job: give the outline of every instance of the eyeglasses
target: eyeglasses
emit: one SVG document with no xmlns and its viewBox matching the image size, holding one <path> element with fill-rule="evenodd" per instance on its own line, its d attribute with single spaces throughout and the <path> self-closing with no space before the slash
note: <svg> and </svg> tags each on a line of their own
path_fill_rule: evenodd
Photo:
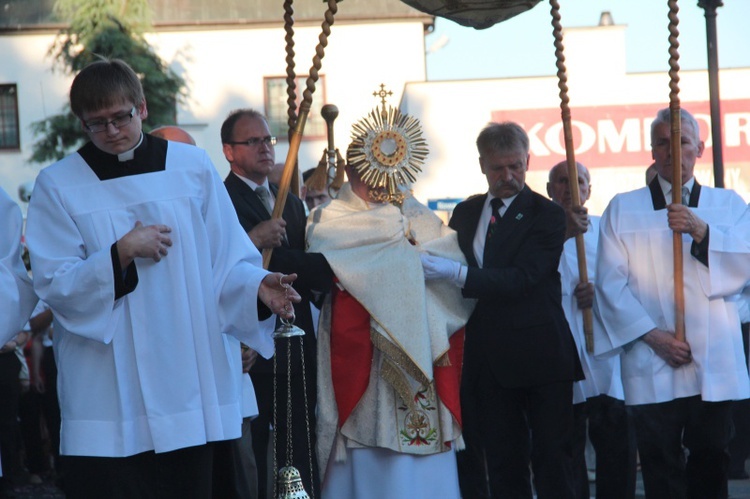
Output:
<svg viewBox="0 0 750 499">
<path fill-rule="evenodd" d="M 227 144 L 234 145 L 244 145 L 252 147 L 258 146 L 262 143 L 268 146 L 274 146 L 277 142 L 277 138 L 273 136 L 266 136 L 264 137 L 252 137 L 243 141 L 228 141 Z"/>
<path fill-rule="evenodd" d="M 99 133 L 107 130 L 110 124 L 119 129 L 129 124 L 136 112 L 136 107 L 134 106 L 129 113 L 124 114 L 116 117 L 110 121 L 102 120 L 90 122 L 84 122 L 84 124 L 91 133 Z"/>
</svg>

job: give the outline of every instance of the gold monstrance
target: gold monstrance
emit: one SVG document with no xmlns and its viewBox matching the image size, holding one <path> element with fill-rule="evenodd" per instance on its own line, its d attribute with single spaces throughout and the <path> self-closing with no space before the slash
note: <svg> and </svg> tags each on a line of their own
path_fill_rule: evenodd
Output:
<svg viewBox="0 0 750 499">
<path fill-rule="evenodd" d="M 399 203 L 403 202 L 404 196 L 398 188 L 416 181 L 416 174 L 420 172 L 428 151 L 419 120 L 411 116 L 402 114 L 399 110 L 386 105 L 386 98 L 393 93 L 385 90 L 385 84 L 380 84 L 380 90 L 372 94 L 381 99 L 381 107 L 373 109 L 369 114 L 353 125 L 352 132 L 352 142 L 347 153 L 347 161 L 358 172 L 365 183 L 380 192 L 380 198 L 373 201 Z"/>
</svg>

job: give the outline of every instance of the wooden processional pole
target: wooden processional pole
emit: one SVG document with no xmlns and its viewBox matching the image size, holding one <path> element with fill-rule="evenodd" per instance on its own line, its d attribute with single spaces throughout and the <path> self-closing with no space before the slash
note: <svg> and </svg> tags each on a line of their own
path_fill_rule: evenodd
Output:
<svg viewBox="0 0 750 499">
<path fill-rule="evenodd" d="M 287 133 L 288 143 L 291 144 L 296 122 L 297 122 L 296 83 L 294 41 L 294 29 L 293 31 L 294 19 L 293 0 L 285 0 L 283 5 L 284 9 L 285 50 L 286 54 L 285 60 L 287 64 L 286 70 L 287 98 L 287 119 L 288 129 Z M 289 189 L 297 196 L 300 192 L 300 187 L 298 177 L 298 167 L 295 155 L 295 165 Z"/>
<path fill-rule="evenodd" d="M 309 76 L 306 81 L 306 88 L 303 93 L 303 100 L 290 137 L 288 152 L 273 210 L 272 219 L 277 219 L 281 217 L 285 203 L 296 168 L 297 157 L 307 118 L 309 114 L 312 102 L 312 98 L 322 65 L 322 60 L 325 54 L 324 50 L 327 45 L 337 8 L 336 0 L 327 0 L 328 8 L 325 14 L 321 32 Z M 267 269 L 270 262 L 273 249 L 264 249 L 263 254 L 263 267 Z M 287 34 L 288 43 L 292 36 Z"/>
<path fill-rule="evenodd" d="M 679 10 L 676 0 L 668 0 L 669 12 L 669 51 L 670 101 L 671 137 L 672 183 L 672 203 L 682 204 L 682 178 L 681 127 L 681 115 L 679 95 L 679 55 L 678 28 L 679 20 L 677 15 Z M 674 273 L 675 327 L 675 338 L 685 342 L 685 317 L 683 259 L 683 242 L 681 233 L 673 232 Z"/>
<path fill-rule="evenodd" d="M 569 186 L 573 209 L 580 208 L 581 204 L 578 182 L 578 173 L 574 150 L 567 82 L 566 68 L 564 63 L 565 59 L 563 51 L 561 17 L 559 11 L 559 4 L 557 0 L 550 0 L 553 30 L 558 81 L 562 122 L 569 179 Z M 588 277 L 584 239 L 583 234 L 578 234 L 575 238 L 580 283 L 588 284 Z M 593 353 L 594 349 L 593 328 L 593 316 L 591 308 L 582 309 L 584 328 L 584 333 L 587 351 Z"/>
</svg>

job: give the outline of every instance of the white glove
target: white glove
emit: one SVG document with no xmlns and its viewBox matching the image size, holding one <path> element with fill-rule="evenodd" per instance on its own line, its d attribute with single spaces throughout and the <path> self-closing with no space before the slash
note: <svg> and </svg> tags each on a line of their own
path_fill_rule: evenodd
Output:
<svg viewBox="0 0 750 499">
<path fill-rule="evenodd" d="M 445 258 L 431 255 L 421 252 L 420 257 L 425 277 L 425 280 L 442 279 L 446 279 L 452 281 L 457 285 L 462 286 L 461 277 L 461 273 L 462 266 L 459 262 Z"/>
</svg>

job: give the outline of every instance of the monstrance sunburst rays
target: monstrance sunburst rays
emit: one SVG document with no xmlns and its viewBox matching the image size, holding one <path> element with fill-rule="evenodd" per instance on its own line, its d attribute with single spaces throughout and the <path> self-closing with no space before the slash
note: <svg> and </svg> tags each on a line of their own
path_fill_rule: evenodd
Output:
<svg viewBox="0 0 750 499">
<path fill-rule="evenodd" d="M 422 135 L 421 123 L 416 118 L 403 114 L 397 109 L 390 107 L 379 110 L 376 108 L 354 125 L 352 131 L 352 143 L 349 150 L 349 162 L 361 176 L 362 180 L 375 189 L 384 188 L 388 201 L 397 200 L 400 196 L 398 187 L 414 182 L 428 153 L 428 147 Z"/>
</svg>

